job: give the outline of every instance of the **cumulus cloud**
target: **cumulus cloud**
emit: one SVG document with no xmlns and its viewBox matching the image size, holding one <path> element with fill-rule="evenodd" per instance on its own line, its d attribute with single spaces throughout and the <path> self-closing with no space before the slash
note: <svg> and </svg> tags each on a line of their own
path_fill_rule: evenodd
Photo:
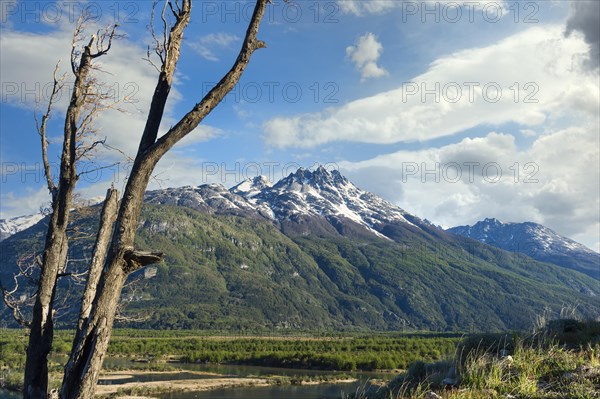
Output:
<svg viewBox="0 0 600 399">
<path fill-rule="evenodd" d="M 48 206 L 51 199 L 50 195 L 45 187 L 39 188 L 27 188 L 25 196 L 16 196 L 11 192 L 0 192 L 0 199 L 2 203 L 2 208 L 0 211 L 0 219 L 5 219 L 25 215 L 32 215 L 40 213 L 40 210 Z"/>
<path fill-rule="evenodd" d="M 14 31 L 4 31 L 0 39 L 0 47 L 3 55 L 0 59 L 0 66 L 2 70 L 2 98 L 5 103 L 28 109 L 44 109 L 49 99 L 52 88 L 52 73 L 58 60 L 61 60 L 60 73 L 66 73 L 65 85 L 57 99 L 54 119 L 59 120 L 68 105 L 73 85 L 73 76 L 70 72 L 70 43 L 69 38 L 72 33 L 72 26 L 65 24 L 55 31 L 42 34 Z M 125 112 L 109 110 L 99 115 L 96 121 L 99 137 L 106 138 L 110 145 L 128 154 L 133 154 L 145 123 L 145 117 L 157 78 L 154 68 L 142 60 L 146 55 L 145 48 L 127 40 L 120 40 L 113 45 L 109 54 L 95 60 L 100 70 L 95 72 L 97 80 L 103 84 L 101 91 L 109 96 L 109 103 L 121 101 L 118 108 Z M 122 101 L 123 97 L 128 97 L 128 101 Z"/>
<path fill-rule="evenodd" d="M 322 112 L 274 118 L 264 123 L 265 139 L 268 144 L 279 147 L 294 146 L 309 147 L 335 141 L 352 141 L 383 144 L 400 142 L 423 141 L 450 135 L 481 125 L 497 126 L 511 121 L 529 129 L 547 123 L 549 118 L 574 112 L 585 111 L 596 114 L 600 103 L 596 80 L 576 65 L 577 54 L 584 52 L 587 46 L 581 37 L 564 37 L 561 25 L 530 28 L 486 47 L 463 50 L 434 61 L 426 72 L 402 84 L 399 88 L 350 102 L 342 107 L 332 108 Z"/>
<path fill-rule="evenodd" d="M 0 95 L 4 103 L 27 109 L 44 109 L 50 96 L 52 85 L 52 73 L 58 60 L 61 60 L 60 69 L 61 73 L 66 73 L 65 85 L 58 98 L 54 119 L 59 119 L 68 106 L 73 82 L 73 78 L 69 68 L 70 50 L 70 37 L 73 27 L 65 23 L 55 31 L 42 34 L 5 30 L 0 37 L 2 80 Z M 156 69 L 143 60 L 147 57 L 146 48 L 138 43 L 125 39 L 121 39 L 114 43 L 109 54 L 95 60 L 100 70 L 96 74 L 97 80 L 103 84 L 102 92 L 110 95 L 110 100 L 120 101 L 118 107 L 122 112 L 115 110 L 109 110 L 99 115 L 96 121 L 100 137 L 107 137 L 107 143 L 126 154 L 133 155 L 137 149 L 157 80 Z M 176 83 L 171 90 L 160 131 L 164 134 L 177 120 L 172 111 L 182 97 Z M 187 144 L 205 140 L 220 133 L 219 129 L 201 124 L 186 140 Z M 227 43 L 230 39 L 225 35 L 215 34 L 209 41 L 216 43 Z M 110 158 L 121 156 L 114 153 L 103 155 Z"/>
<path fill-rule="evenodd" d="M 346 48 L 346 54 L 354 63 L 357 69 L 361 74 L 361 81 L 371 78 L 378 78 L 388 75 L 388 72 L 377 64 L 378 61 L 383 51 L 383 47 L 374 34 L 369 32 L 359 38 L 354 46 L 350 46 Z"/>
<path fill-rule="evenodd" d="M 108 182 L 113 181 L 118 188 L 124 182 L 129 166 L 124 155 L 131 156 L 135 155 L 144 126 L 157 78 L 156 70 L 143 60 L 147 55 L 144 45 L 125 39 L 113 43 L 110 53 L 96 60 L 96 65 L 102 70 L 96 72 L 96 78 L 104 84 L 102 91 L 116 101 L 129 97 L 128 101 L 121 102 L 118 107 L 125 112 L 110 109 L 98 115 L 95 125 L 98 129 L 98 137 L 117 150 L 103 150 L 96 154 L 89 169 L 95 169 L 100 165 L 111 165 L 115 162 L 121 162 L 120 166 L 112 166 L 97 173 L 85 174 L 79 182 L 84 196 L 104 195 Z M 0 38 L 0 68 L 2 72 L 2 84 L 0 90 L 3 106 L 14 106 L 29 110 L 44 110 L 52 89 L 52 73 L 58 59 L 62 60 L 60 66 L 61 73 L 66 73 L 65 85 L 56 102 L 52 120 L 59 124 L 68 105 L 73 82 L 70 66 L 70 39 L 73 27 L 65 23 L 53 31 L 41 34 L 4 29 Z M 7 184 L 2 191 L 0 199 L 3 216 L 16 216 L 28 213 L 35 213 L 48 194 L 45 188 L 37 189 L 42 180 L 36 179 L 36 192 L 26 192 L 22 195 L 11 192 Z M 175 147 L 175 151 L 182 148 L 189 149 L 190 145 L 221 134 L 221 130 L 205 125 L 201 125 Z M 177 121 L 173 110 L 182 97 L 176 85 L 171 92 L 159 134 L 163 134 Z M 162 176 L 163 181 L 168 181 L 166 176 L 171 168 L 168 159 L 157 166 L 156 174 Z M 191 181 L 194 173 L 189 162 L 180 161 L 186 166 L 176 171 L 183 173 L 182 178 Z M 8 150 L 11 143 L 17 143 L 11 132 L 3 132 L 3 152 Z M 51 131 L 51 152 L 60 145 L 61 131 Z M 24 126 L 30 126 L 29 131 L 34 132 L 34 120 L 24 121 Z M 223 43 L 226 39 L 217 37 L 214 41 Z M 184 159 L 185 155 L 177 153 L 178 160 Z"/>
<path fill-rule="evenodd" d="M 568 36 L 575 31 L 581 32 L 590 47 L 589 54 L 589 64 L 592 69 L 598 68 L 600 63 L 600 1 L 596 0 L 591 1 L 585 0 L 571 1 L 571 9 L 569 17 L 567 21 L 566 32 Z"/>
<path fill-rule="evenodd" d="M 408 211 L 443 225 L 452 226 L 472 223 L 487 217 L 496 217 L 504 221 L 532 221 L 549 226 L 561 234 L 571 237 L 598 251 L 600 226 L 600 139 L 598 135 L 598 119 L 590 118 L 580 126 L 549 132 L 538 137 L 530 148 L 518 149 L 513 135 L 493 132 L 484 137 L 464 139 L 457 143 L 415 151 L 400 151 L 360 162 L 339 162 L 341 169 L 360 186 L 392 200 Z"/>
<path fill-rule="evenodd" d="M 212 33 L 203 36 L 196 40 L 189 43 L 189 46 L 205 59 L 211 61 L 219 61 L 219 59 L 215 53 L 219 50 L 230 47 L 234 43 L 238 42 L 241 40 L 237 35 L 225 33 Z"/>
</svg>

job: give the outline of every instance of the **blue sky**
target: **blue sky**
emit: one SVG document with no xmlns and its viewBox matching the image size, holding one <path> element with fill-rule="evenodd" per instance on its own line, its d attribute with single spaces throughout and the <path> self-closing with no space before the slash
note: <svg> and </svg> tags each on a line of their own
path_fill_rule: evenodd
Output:
<svg viewBox="0 0 600 399">
<path fill-rule="evenodd" d="M 469 224 L 489 216 L 513 222 L 530 221 L 541 223 L 598 251 L 599 247 L 599 147 L 598 2 L 480 0 L 476 1 L 320 1 L 305 0 L 288 3 L 273 1 L 258 34 L 269 46 L 256 52 L 238 87 L 196 130 L 160 162 L 150 188 L 218 182 L 228 186 L 260 173 L 275 181 L 300 166 L 310 168 L 323 164 L 338 168 L 358 186 L 376 193 L 414 214 L 446 226 Z M 128 165 L 125 155 L 134 155 L 156 79 L 156 71 L 143 59 L 151 39 L 147 27 L 150 16 L 150 2 L 124 1 L 43 2 L 2 0 L 1 7 L 0 64 L 1 68 L 0 149 L 2 168 L 0 218 L 35 213 L 48 198 L 40 168 L 40 149 L 32 112 L 44 109 L 55 63 L 62 58 L 61 72 L 67 72 L 74 19 L 84 8 L 96 17 L 96 28 L 118 19 L 124 38 L 115 43 L 109 55 L 98 60 L 98 77 L 117 98 L 131 96 L 119 106 L 126 112 L 107 111 L 97 119 L 98 135 L 120 151 L 101 150 L 88 166 L 79 186 L 83 199 L 100 196 L 111 182 L 122 188 Z M 182 117 L 231 66 L 241 43 L 253 3 L 245 1 L 195 1 L 162 131 Z M 51 159 L 58 163 L 63 112 L 69 95 L 66 90 L 51 119 Z M 97 165 L 109 167 L 94 172 Z"/>
</svg>

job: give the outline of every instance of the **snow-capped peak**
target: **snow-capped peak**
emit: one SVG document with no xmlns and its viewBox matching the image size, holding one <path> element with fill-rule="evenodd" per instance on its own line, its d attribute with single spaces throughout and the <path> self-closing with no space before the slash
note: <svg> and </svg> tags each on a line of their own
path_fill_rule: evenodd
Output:
<svg viewBox="0 0 600 399">
<path fill-rule="evenodd" d="M 548 227 L 532 222 L 515 223 L 511 222 L 502 223 L 496 219 L 489 218 L 469 226 L 458 226 L 447 230 L 450 232 L 478 240 L 505 250 L 517 253 L 523 253 L 537 260 L 552 263 L 581 271 L 595 278 L 600 279 L 600 257 L 598 253 L 571 239 L 560 235 Z"/>
<path fill-rule="evenodd" d="M 477 223 L 483 223 L 483 224 L 500 226 L 506 224 L 504 223 L 498 219 L 494 218 L 487 218 L 483 220 L 485 221 L 481 221 Z"/>
<path fill-rule="evenodd" d="M 321 165 L 314 172 L 301 168 L 294 173 L 292 173 L 275 184 L 274 189 L 283 190 L 307 192 L 313 190 L 328 190 L 333 191 L 338 190 L 344 187 L 352 188 L 356 189 L 356 187 L 351 183 L 336 170 L 329 171 Z"/>
<path fill-rule="evenodd" d="M 40 221 L 44 216 L 41 214 L 31 215 L 21 216 L 9 219 L 0 219 L 0 241 L 1 241 L 13 235 L 34 225 Z"/>
<path fill-rule="evenodd" d="M 418 228 L 431 227 L 427 223 L 373 194 L 360 189 L 343 176 L 336 170 L 327 170 L 322 166 L 313 171 L 302 168 L 273 184 L 265 176 L 259 176 L 245 180 L 228 190 L 220 185 L 205 185 L 197 187 L 178 188 L 155 191 L 146 193 L 146 202 L 156 204 L 186 206 L 210 213 L 221 213 L 256 216 L 269 219 L 287 226 L 300 225 L 303 232 L 312 227 L 331 225 L 327 229 L 337 230 L 344 226 L 357 231 L 365 230 L 377 236 L 389 238 L 382 232 L 391 225 L 408 225 Z"/>
<path fill-rule="evenodd" d="M 249 178 L 236 185 L 229 190 L 233 193 L 239 195 L 248 199 L 255 196 L 265 189 L 273 186 L 273 182 L 272 184 L 267 177 L 261 175 L 253 178 Z"/>
<path fill-rule="evenodd" d="M 392 222 L 399 222 L 413 225 L 404 216 L 408 214 L 398 207 L 371 193 L 361 190 L 349 181 L 336 170 L 330 171 L 321 166 L 313 172 L 305 169 L 300 169 L 281 180 L 270 188 L 264 190 L 254 198 L 259 203 L 268 205 L 277 219 L 284 220 L 297 215 L 343 218 L 348 219 L 375 232 L 379 226 Z"/>
</svg>

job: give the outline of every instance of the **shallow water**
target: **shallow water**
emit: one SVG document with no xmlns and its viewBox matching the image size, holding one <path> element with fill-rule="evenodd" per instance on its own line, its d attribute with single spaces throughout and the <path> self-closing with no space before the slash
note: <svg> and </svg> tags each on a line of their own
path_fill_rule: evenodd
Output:
<svg viewBox="0 0 600 399">
<path fill-rule="evenodd" d="M 223 389 L 200 392 L 189 392 L 164 394 L 158 397 L 161 399 L 283 399 L 341 399 L 344 394 L 355 392 L 361 383 L 344 384 L 325 384 L 305 386 L 295 386 L 291 385 L 281 386 L 257 387 Z"/>
<path fill-rule="evenodd" d="M 206 391 L 198 391 L 167 393 L 157 396 L 161 399 L 294 399 L 341 399 L 346 394 L 353 393 L 371 379 L 391 379 L 395 375 L 387 373 L 367 372 L 342 372 L 315 370 L 293 369 L 238 365 L 188 364 L 184 363 L 172 363 L 171 365 L 182 370 L 203 372 L 219 374 L 219 376 L 193 374 L 184 372 L 178 375 L 154 373 L 135 376 L 129 379 L 112 380 L 110 383 L 118 385 L 126 382 L 161 381 L 177 379 L 198 379 L 232 377 L 263 377 L 276 375 L 289 377 L 300 376 L 317 376 L 324 375 L 329 376 L 338 374 L 348 375 L 359 380 L 353 383 L 329 383 L 314 385 L 291 385 L 260 387 L 245 387 L 222 389 Z M 109 359 L 110 365 L 131 366 L 130 361 L 123 359 Z"/>
<path fill-rule="evenodd" d="M 219 365 L 172 363 L 173 367 L 183 370 L 186 370 L 180 373 L 150 373 L 132 376 L 129 378 L 106 380 L 100 383 L 117 385 L 129 382 L 164 381 L 168 380 L 249 377 L 284 376 L 288 377 L 301 376 L 311 376 L 343 374 L 360 380 L 353 383 L 329 383 L 314 385 L 291 385 L 260 387 L 244 387 L 195 392 L 168 393 L 158 396 L 161 399 L 302 399 L 342 399 L 344 394 L 353 393 L 371 379 L 391 379 L 395 375 L 387 373 L 367 372 L 344 372 L 296 369 L 291 369 L 238 365 Z M 135 364 L 127 359 L 117 358 L 106 358 L 105 367 L 131 367 Z M 20 399 L 20 394 L 0 389 L 0 399 Z M 219 374 L 219 376 L 185 373 L 187 370 Z M 129 374 L 125 370 L 122 374 Z"/>
<path fill-rule="evenodd" d="M 20 399 L 21 397 L 21 395 L 17 393 L 5 390 L 6 389 L 0 389 L 0 399 Z"/>
<path fill-rule="evenodd" d="M 196 371 L 200 371 L 228 375 L 238 377 L 261 377 L 274 375 L 291 377 L 296 376 L 304 376 L 339 375 L 339 374 L 348 375 L 358 379 L 389 379 L 394 377 L 394 374 L 378 372 L 350 372 L 323 370 L 295 369 L 256 366 L 238 365 L 216 364 L 197 364 L 173 363 L 172 365 L 183 370 Z"/>
</svg>

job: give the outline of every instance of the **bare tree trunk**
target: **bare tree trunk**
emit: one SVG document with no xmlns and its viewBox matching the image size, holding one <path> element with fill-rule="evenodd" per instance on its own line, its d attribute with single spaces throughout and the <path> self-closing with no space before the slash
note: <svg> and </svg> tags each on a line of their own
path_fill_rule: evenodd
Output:
<svg viewBox="0 0 600 399">
<path fill-rule="evenodd" d="M 73 193 L 77 181 L 76 162 L 76 137 L 81 110 L 84 103 L 87 90 L 87 81 L 91 66 L 91 41 L 81 58 L 72 94 L 65 121 L 60 173 L 58 185 L 52 192 L 52 215 L 48 229 L 43 257 L 39 288 L 33 310 L 31 327 L 27 352 L 24 382 L 24 399 L 39 399 L 47 397 L 48 381 L 47 356 L 51 350 L 53 338 L 53 304 L 58 276 L 64 269 L 66 265 L 68 246 L 67 230 Z"/>
<path fill-rule="evenodd" d="M 90 314 L 93 300 L 95 296 L 98 285 L 100 279 L 113 230 L 114 224 L 117 216 L 118 204 L 118 193 L 116 189 L 110 188 L 107 193 L 100 216 L 100 223 L 98 231 L 85 287 L 81 302 L 81 306 L 76 333 L 74 340 L 74 345 L 78 342 Z M 68 362 L 65 368 L 65 373 L 70 373 L 70 369 L 74 366 L 72 362 Z"/>
<path fill-rule="evenodd" d="M 77 332 L 79 333 L 89 316 L 91 311 L 92 302 L 95 296 L 110 242 L 115 221 L 117 216 L 118 206 L 118 193 L 116 189 L 110 188 L 107 193 L 100 216 L 100 222 L 89 270 L 86 285 L 82 299 Z"/>
<path fill-rule="evenodd" d="M 74 340 L 74 345 L 79 341 L 83 328 L 86 324 L 90 314 L 93 301 L 101 275 L 107 251 L 112 235 L 113 228 L 117 213 L 118 205 L 118 192 L 114 188 L 110 188 L 107 193 L 100 217 L 100 223 L 93 252 L 85 288 L 82 299 L 80 313 L 76 332 Z M 69 374 L 73 364 L 70 360 L 65 367 L 65 373 Z"/>
<path fill-rule="evenodd" d="M 59 270 L 66 261 L 68 244 L 66 234 L 66 224 L 68 220 L 58 220 L 59 211 L 55 210 L 51 219 L 47 235 L 46 246 L 43 257 L 43 263 L 40 288 L 35 301 L 27 351 L 27 356 L 24 380 L 24 399 L 46 399 L 48 387 L 48 374 L 47 357 L 51 349 L 53 337 L 52 303 L 54 299 L 56 282 Z M 63 201 L 69 201 L 66 197 Z"/>
<path fill-rule="evenodd" d="M 69 362 L 72 366 L 65 373 L 61 393 L 61 399 L 93 399 L 96 384 L 111 335 L 115 314 L 124 282 L 131 272 L 162 259 L 162 254 L 136 251 L 133 246 L 145 191 L 152 173 L 159 160 L 180 140 L 195 129 L 199 124 L 221 101 L 240 79 L 254 51 L 266 45 L 256 37 L 268 0 L 258 0 L 241 49 L 236 61 L 231 69 L 221 80 L 201 101 L 164 135 L 157 139 L 158 129 L 178 59 L 184 30 L 189 20 L 191 9 L 191 0 L 184 0 L 175 13 L 177 21 L 171 29 L 168 39 L 165 37 L 165 48 L 161 71 L 152 102 L 151 109 L 138 151 L 121 203 L 113 237 L 104 272 L 100 280 L 90 316 L 78 341 L 74 343 Z"/>
<path fill-rule="evenodd" d="M 74 37 L 71 64 L 75 79 L 70 101 L 66 112 L 61 160 L 60 173 L 57 186 L 51 177 L 47 154 L 46 125 L 59 83 L 56 77 L 56 69 L 54 77 L 54 89 L 48 105 L 48 110 L 42 119 L 42 126 L 37 128 L 42 140 L 42 155 L 48 188 L 52 196 L 52 214 L 48 228 L 42 261 L 40 280 L 33 310 L 26 360 L 23 398 L 28 399 L 47 399 L 48 373 L 47 358 L 52 346 L 53 336 L 53 305 L 58 277 L 66 268 L 68 245 L 67 231 L 74 190 L 78 179 L 76 164 L 78 156 L 78 135 L 85 126 L 84 112 L 84 106 L 95 101 L 88 99 L 91 82 L 92 60 L 107 53 L 114 35 L 114 30 L 101 38 L 108 38 L 108 45 L 102 49 L 104 43 L 97 44 L 95 36 L 86 45 L 77 62 L 78 54 L 75 49 L 75 42 L 86 19 L 82 17 L 78 22 Z M 97 51 L 93 52 L 94 45 Z"/>
</svg>

